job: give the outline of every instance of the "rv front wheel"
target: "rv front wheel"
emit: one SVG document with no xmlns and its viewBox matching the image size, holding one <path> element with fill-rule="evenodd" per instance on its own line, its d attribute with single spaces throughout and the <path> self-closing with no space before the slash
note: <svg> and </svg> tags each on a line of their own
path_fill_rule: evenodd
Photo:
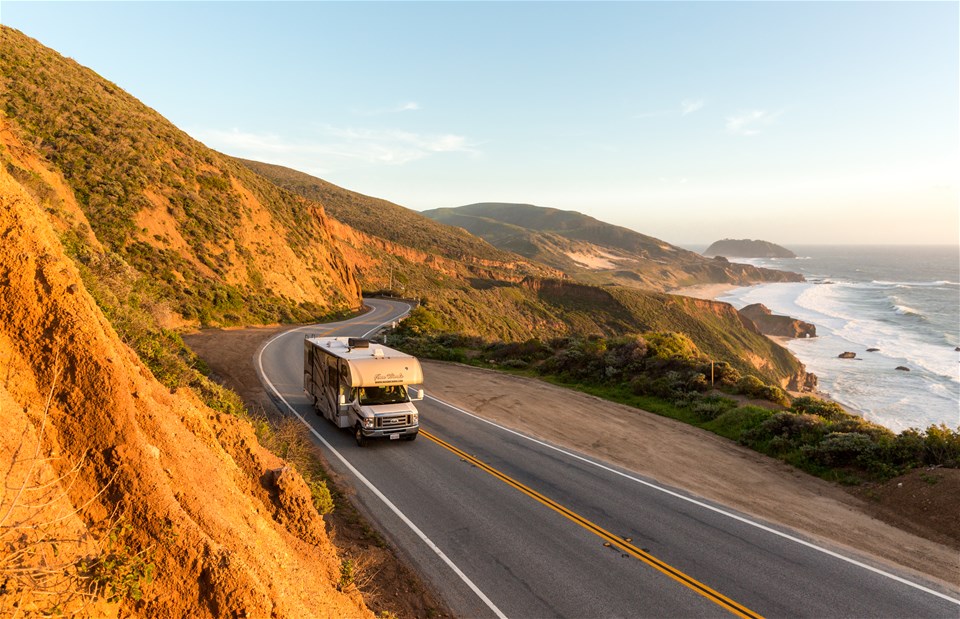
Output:
<svg viewBox="0 0 960 619">
<path fill-rule="evenodd" d="M 366 444 L 367 440 L 364 436 L 361 427 L 358 423 L 355 428 L 355 438 L 358 446 L 363 448 Z"/>
</svg>

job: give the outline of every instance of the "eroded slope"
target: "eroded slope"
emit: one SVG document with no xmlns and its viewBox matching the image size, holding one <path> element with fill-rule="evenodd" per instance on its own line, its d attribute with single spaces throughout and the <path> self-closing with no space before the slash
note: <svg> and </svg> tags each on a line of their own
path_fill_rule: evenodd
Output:
<svg viewBox="0 0 960 619">
<path fill-rule="evenodd" d="M 4 446 L 18 441 L 9 432 L 23 432 L 25 426 L 14 423 L 18 417 L 28 422 L 53 475 L 72 480 L 58 489 L 68 503 L 73 538 L 88 532 L 97 540 L 120 523 L 130 525 L 124 543 L 133 552 L 146 552 L 155 568 L 155 582 L 145 587 L 141 601 L 123 597 L 123 614 L 160 618 L 241 616 L 312 617 L 370 616 L 358 594 L 337 592 L 339 562 L 302 479 L 258 445 L 250 425 L 205 407 L 189 388 L 172 391 L 158 383 L 132 350 L 124 345 L 85 289 L 74 264 L 67 257 L 43 209 L 5 169 L 0 169 L 0 403 L 4 408 Z M 43 604 L 42 595 L 21 582 L 15 590 L 9 581 L 0 604 Z M 65 542 L 56 548 L 45 546 L 46 551 L 86 556 L 90 549 Z M 17 501 L 17 494 L 5 493 L 5 506 Z M 90 581 L 80 580 L 75 589 L 82 592 Z"/>
</svg>

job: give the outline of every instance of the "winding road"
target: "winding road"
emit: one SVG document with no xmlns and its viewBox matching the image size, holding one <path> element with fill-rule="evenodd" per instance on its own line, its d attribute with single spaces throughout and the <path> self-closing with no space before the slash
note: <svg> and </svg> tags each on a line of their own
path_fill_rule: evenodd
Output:
<svg viewBox="0 0 960 619">
<path fill-rule="evenodd" d="M 371 311 L 353 320 L 291 329 L 263 344 L 254 360 L 262 382 L 279 407 L 307 425 L 335 471 L 353 482 L 357 501 L 381 531 L 463 617 L 763 617 L 960 617 L 958 592 L 896 572 L 867 557 L 846 554 L 813 543 L 801 533 L 777 527 L 599 461 L 591 460 L 499 426 L 429 396 L 419 406 L 422 431 L 414 443 L 381 441 L 359 449 L 348 431 L 335 428 L 313 410 L 302 388 L 303 337 L 307 334 L 362 337 L 408 313 L 409 305 L 395 301 L 367 299 Z"/>
</svg>

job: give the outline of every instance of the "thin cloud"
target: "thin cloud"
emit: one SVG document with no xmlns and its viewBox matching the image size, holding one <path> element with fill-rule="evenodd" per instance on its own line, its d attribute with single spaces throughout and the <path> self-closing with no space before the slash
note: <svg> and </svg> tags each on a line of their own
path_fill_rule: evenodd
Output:
<svg viewBox="0 0 960 619">
<path fill-rule="evenodd" d="M 702 99 L 693 100 L 689 99 L 686 99 L 681 102 L 681 116 L 685 116 L 695 112 L 703 108 L 705 103 Z"/>
<path fill-rule="evenodd" d="M 358 163 L 400 165 L 439 154 L 454 153 L 480 154 L 465 136 L 450 134 L 421 134 L 408 131 L 337 127 L 322 125 L 314 128 L 314 135 L 307 139 L 290 139 L 271 133 L 246 132 L 236 128 L 224 131 L 214 129 L 191 131 L 194 137 L 216 149 L 241 157 L 255 159 L 267 159 L 302 169 L 317 170 L 319 166 L 328 171 L 344 165 Z"/>
<path fill-rule="evenodd" d="M 773 124 L 783 111 L 769 112 L 765 110 L 751 110 L 726 118 L 726 130 L 730 133 L 737 135 L 751 136 L 759 134 L 765 128 Z"/>
</svg>

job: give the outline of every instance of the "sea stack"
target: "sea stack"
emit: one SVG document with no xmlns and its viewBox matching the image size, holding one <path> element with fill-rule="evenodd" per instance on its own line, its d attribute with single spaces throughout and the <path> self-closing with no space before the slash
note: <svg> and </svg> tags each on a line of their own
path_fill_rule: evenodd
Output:
<svg viewBox="0 0 960 619">
<path fill-rule="evenodd" d="M 767 241 L 744 239 L 740 240 L 732 239 L 725 239 L 714 242 L 702 253 L 706 256 L 716 256 L 750 258 L 797 258 L 796 254 L 781 246 Z"/>
</svg>

